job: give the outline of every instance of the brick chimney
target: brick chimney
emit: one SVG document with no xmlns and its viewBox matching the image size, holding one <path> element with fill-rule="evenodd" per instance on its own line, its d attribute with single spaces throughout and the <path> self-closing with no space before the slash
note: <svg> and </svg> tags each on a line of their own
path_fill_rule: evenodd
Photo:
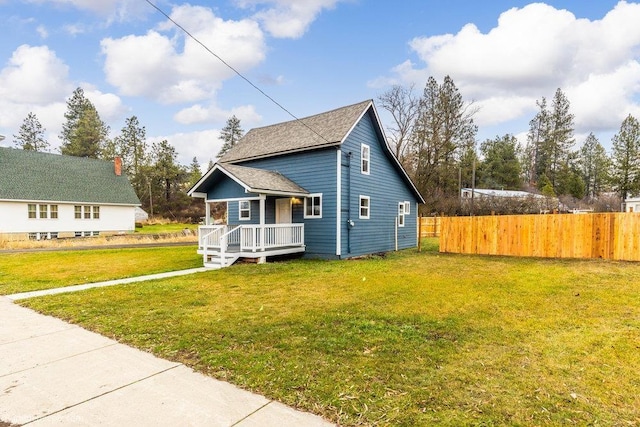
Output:
<svg viewBox="0 0 640 427">
<path fill-rule="evenodd" d="M 117 156 L 114 159 L 114 167 L 115 175 L 120 176 L 122 175 L 122 161 L 121 157 Z"/>
</svg>

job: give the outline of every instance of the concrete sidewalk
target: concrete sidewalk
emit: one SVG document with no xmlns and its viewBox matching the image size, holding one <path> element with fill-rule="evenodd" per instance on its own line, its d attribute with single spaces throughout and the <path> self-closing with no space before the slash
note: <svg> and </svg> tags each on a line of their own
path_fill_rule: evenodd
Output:
<svg viewBox="0 0 640 427">
<path fill-rule="evenodd" d="M 37 427 L 54 426 L 179 426 L 332 426 L 328 422 L 317 416 L 298 411 L 281 404 L 195 372 L 181 364 L 164 360 L 62 321 L 13 304 L 9 298 L 0 297 L 0 422 Z"/>
<path fill-rule="evenodd" d="M 5 296 L 11 301 L 65 293 L 75 292 L 94 288 L 105 287 L 123 284 L 127 284 L 144 281 L 168 278 L 192 274 L 207 271 L 204 267 L 174 271 L 126 278 L 78 285 L 74 285 L 65 287 L 11 294 Z"/>
</svg>

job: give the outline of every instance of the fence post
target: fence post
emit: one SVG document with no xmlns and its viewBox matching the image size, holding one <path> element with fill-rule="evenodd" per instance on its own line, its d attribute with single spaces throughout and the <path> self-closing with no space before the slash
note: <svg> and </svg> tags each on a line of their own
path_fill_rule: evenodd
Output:
<svg viewBox="0 0 640 427">
<path fill-rule="evenodd" d="M 419 216 L 418 217 L 418 252 L 421 252 L 421 248 L 422 232 L 422 215 L 421 215 Z"/>
</svg>

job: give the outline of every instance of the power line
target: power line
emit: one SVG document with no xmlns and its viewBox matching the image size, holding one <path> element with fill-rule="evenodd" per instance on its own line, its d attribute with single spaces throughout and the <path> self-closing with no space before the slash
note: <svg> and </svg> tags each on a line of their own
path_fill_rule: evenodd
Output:
<svg viewBox="0 0 640 427">
<path fill-rule="evenodd" d="M 231 65 L 218 55 L 181 25 L 173 19 L 159 7 L 149 0 L 146 0 L 146 2 L 164 16 L 176 26 L 180 29 L 189 37 L 205 49 L 205 50 L 216 58 L 251 86 L 277 106 L 289 115 L 296 121 L 300 123 L 329 144 L 330 142 L 319 133 L 296 116 L 246 77 Z"/>
</svg>

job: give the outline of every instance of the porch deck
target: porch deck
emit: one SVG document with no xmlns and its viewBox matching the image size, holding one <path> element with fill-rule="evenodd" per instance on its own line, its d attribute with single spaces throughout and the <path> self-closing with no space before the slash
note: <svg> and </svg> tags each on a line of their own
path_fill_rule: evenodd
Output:
<svg viewBox="0 0 640 427">
<path fill-rule="evenodd" d="M 198 253 L 202 255 L 204 266 L 212 268 L 222 268 L 230 265 L 240 258 L 255 259 L 263 263 L 267 257 L 305 252 L 304 235 L 304 224 L 267 224 L 265 225 L 203 225 L 198 228 Z"/>
</svg>

